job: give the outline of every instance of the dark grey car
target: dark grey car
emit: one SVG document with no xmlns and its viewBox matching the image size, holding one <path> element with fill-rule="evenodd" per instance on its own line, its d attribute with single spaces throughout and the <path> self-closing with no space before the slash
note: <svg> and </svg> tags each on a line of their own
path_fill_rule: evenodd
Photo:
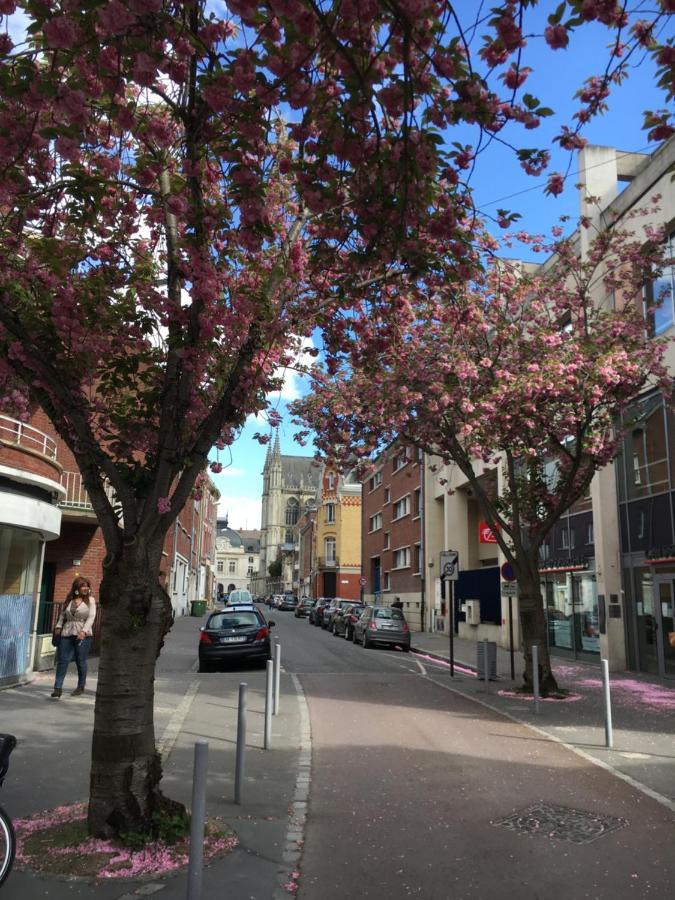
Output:
<svg viewBox="0 0 675 900">
<path fill-rule="evenodd" d="M 365 649 L 377 644 L 384 644 L 400 646 L 405 652 L 410 651 L 410 630 L 402 611 L 396 608 L 373 606 L 367 606 L 354 627 L 353 643 L 361 643 Z"/>
<path fill-rule="evenodd" d="M 274 621 L 267 622 L 261 612 L 251 604 L 239 606 L 226 606 L 223 610 L 212 613 L 209 617 L 206 624 L 200 631 L 198 650 L 200 672 L 208 672 L 225 663 L 255 662 L 261 665 L 266 665 L 266 661 L 271 658 L 271 650 L 269 629 L 274 626 Z"/>
</svg>

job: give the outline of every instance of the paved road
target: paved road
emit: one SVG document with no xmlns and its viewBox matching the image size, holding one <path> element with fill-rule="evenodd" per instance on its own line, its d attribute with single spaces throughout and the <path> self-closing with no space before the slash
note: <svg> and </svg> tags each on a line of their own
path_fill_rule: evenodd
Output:
<svg viewBox="0 0 675 900">
<path fill-rule="evenodd" d="M 342 900 L 347 897 L 388 898 L 422 897 L 426 900 L 481 900 L 519 897 L 576 900 L 580 898 L 671 898 L 675 895 L 674 820 L 671 812 L 611 775 L 542 736 L 423 677 L 414 657 L 392 650 L 364 650 L 306 624 L 277 615 L 286 668 L 299 674 L 309 705 L 313 748 L 313 775 L 298 897 L 302 900 Z M 603 819 L 605 832 L 588 843 L 575 843 L 552 836 L 555 828 L 541 808 L 520 821 L 533 827 L 533 833 L 494 823 L 542 803 L 563 809 L 554 810 L 573 838 L 588 837 Z"/>
</svg>

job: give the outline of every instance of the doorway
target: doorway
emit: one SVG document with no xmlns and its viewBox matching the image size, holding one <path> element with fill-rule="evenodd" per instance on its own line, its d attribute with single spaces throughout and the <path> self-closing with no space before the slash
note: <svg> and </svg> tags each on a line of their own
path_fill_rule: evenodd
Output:
<svg viewBox="0 0 675 900">
<path fill-rule="evenodd" d="M 642 578 L 642 600 L 637 603 L 637 631 L 641 670 L 662 677 L 675 677 L 675 573 L 664 573 L 654 574 L 645 571 Z"/>
</svg>

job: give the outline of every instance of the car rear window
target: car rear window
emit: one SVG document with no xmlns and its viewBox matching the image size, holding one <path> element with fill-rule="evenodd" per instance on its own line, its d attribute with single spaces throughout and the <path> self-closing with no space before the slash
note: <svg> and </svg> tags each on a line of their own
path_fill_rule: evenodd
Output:
<svg viewBox="0 0 675 900">
<path fill-rule="evenodd" d="M 404 617 L 401 611 L 397 609 L 385 608 L 378 608 L 374 610 L 374 618 L 391 619 L 400 621 L 404 621 Z"/>
<path fill-rule="evenodd" d="M 214 615 L 208 622 L 208 628 L 215 630 L 230 628 L 255 626 L 261 623 L 255 612 L 250 612 L 242 611 L 235 613 L 226 613 Z"/>
</svg>

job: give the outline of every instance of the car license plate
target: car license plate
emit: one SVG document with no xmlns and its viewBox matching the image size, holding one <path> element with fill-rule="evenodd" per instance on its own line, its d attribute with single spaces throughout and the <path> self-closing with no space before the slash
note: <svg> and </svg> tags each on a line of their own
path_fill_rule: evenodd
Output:
<svg viewBox="0 0 675 900">
<path fill-rule="evenodd" d="M 242 643 L 246 641 L 246 637 L 238 637 L 221 637 L 220 640 L 221 643 Z"/>
</svg>

